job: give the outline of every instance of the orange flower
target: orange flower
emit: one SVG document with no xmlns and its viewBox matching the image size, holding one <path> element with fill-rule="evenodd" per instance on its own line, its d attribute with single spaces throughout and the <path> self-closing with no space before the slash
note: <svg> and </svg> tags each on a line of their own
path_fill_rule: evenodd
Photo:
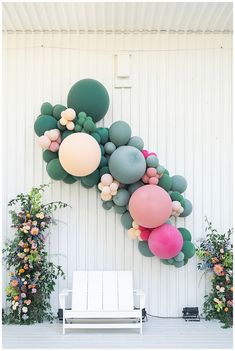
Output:
<svg viewBox="0 0 235 351">
<path fill-rule="evenodd" d="M 215 273 L 215 274 L 220 275 L 222 275 L 223 269 L 223 267 L 219 264 L 215 264 L 213 269 Z"/>
<path fill-rule="evenodd" d="M 33 227 L 30 232 L 32 235 L 38 235 L 39 231 L 40 230 L 36 227 Z"/>
<path fill-rule="evenodd" d="M 228 310 L 228 307 L 225 307 L 224 310 L 226 312 L 228 312 L 229 308 Z"/>
<path fill-rule="evenodd" d="M 216 263 L 220 261 L 215 257 L 214 256 L 211 260 L 212 263 Z"/>
<path fill-rule="evenodd" d="M 16 280 L 12 280 L 11 283 L 12 286 L 14 287 L 18 286 L 18 281 Z"/>
<path fill-rule="evenodd" d="M 19 301 L 20 299 L 20 297 L 18 296 L 14 296 L 14 301 Z"/>
<path fill-rule="evenodd" d="M 20 274 L 25 272 L 26 271 L 22 268 L 18 270 L 20 271 L 19 272 Z"/>
</svg>

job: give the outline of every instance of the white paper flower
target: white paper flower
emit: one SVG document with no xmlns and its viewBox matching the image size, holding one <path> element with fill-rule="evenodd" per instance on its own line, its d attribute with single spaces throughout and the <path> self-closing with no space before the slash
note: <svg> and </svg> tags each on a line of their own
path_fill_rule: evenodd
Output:
<svg viewBox="0 0 235 351">
<path fill-rule="evenodd" d="M 28 310 L 28 308 L 27 307 L 23 307 L 22 310 L 25 314 Z"/>
</svg>

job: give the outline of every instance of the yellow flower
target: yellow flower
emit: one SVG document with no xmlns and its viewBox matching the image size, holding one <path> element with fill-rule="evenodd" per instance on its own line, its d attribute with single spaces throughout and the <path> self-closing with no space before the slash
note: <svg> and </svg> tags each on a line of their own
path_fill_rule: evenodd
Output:
<svg viewBox="0 0 235 351">
<path fill-rule="evenodd" d="M 224 310 L 226 312 L 228 312 L 229 308 L 228 310 L 228 307 L 225 307 Z"/>
<path fill-rule="evenodd" d="M 20 274 L 25 272 L 26 271 L 22 268 L 18 270 L 20 271 L 19 272 Z"/>
<path fill-rule="evenodd" d="M 32 217 L 31 216 L 30 213 L 27 213 L 26 216 L 28 218 Z"/>
<path fill-rule="evenodd" d="M 44 217 L 44 213 L 41 212 L 36 214 L 36 218 L 43 219 Z"/>
</svg>

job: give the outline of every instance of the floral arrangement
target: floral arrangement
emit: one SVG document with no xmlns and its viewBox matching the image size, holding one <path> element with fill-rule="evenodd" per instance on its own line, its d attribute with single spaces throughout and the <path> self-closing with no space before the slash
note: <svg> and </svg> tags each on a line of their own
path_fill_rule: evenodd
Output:
<svg viewBox="0 0 235 351">
<path fill-rule="evenodd" d="M 9 313 L 4 313 L 3 318 L 3 323 L 30 324 L 47 320 L 51 321 L 54 319 L 49 300 L 51 292 L 54 290 L 55 283 L 58 276 L 65 277 L 61 267 L 56 265 L 48 260 L 48 255 L 45 249 L 45 240 L 49 233 L 48 229 L 51 224 L 55 222 L 53 219 L 53 213 L 56 209 L 66 207 L 67 204 L 60 202 L 53 202 L 46 204 L 42 204 L 42 193 L 48 185 L 42 185 L 37 188 L 32 188 L 29 194 L 20 194 L 14 199 L 9 202 L 8 206 L 15 208 L 10 211 L 12 222 L 12 227 L 15 228 L 15 235 L 13 239 L 6 242 L 3 251 L 3 259 L 7 268 L 10 272 L 10 282 L 6 289 L 7 299 L 10 302 Z"/>
<path fill-rule="evenodd" d="M 198 265 L 198 269 L 203 270 L 206 272 L 211 271 L 213 275 L 212 280 L 212 285 L 210 293 L 206 295 L 203 307 L 203 311 L 205 315 L 205 320 L 217 319 L 222 322 L 224 328 L 232 327 L 233 323 L 233 254 L 231 240 L 232 231 L 231 229 L 221 235 L 216 229 L 213 229 L 212 225 L 213 224 L 206 219 L 207 226 L 206 229 L 206 238 L 202 240 L 196 250 L 197 255 L 201 261 Z"/>
</svg>

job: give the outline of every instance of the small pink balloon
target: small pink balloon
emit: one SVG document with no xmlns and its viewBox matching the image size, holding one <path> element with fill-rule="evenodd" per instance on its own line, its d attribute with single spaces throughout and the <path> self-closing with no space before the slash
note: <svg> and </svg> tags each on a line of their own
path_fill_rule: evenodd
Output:
<svg viewBox="0 0 235 351">
<path fill-rule="evenodd" d="M 171 214 L 172 210 L 172 203 L 171 199 L 169 195 L 165 190 L 158 186 L 149 184 L 151 185 L 145 185 L 137 189 L 132 195 L 129 202 L 129 208 L 130 214 L 136 223 L 147 228 L 154 228 L 159 226 L 166 222 L 169 218 Z"/>
<path fill-rule="evenodd" d="M 113 181 L 113 177 L 109 174 L 107 174 L 109 173 L 105 174 L 101 177 L 101 181 L 103 185 L 108 186 L 110 186 L 111 185 Z"/>
<path fill-rule="evenodd" d="M 50 130 L 48 134 L 47 134 L 50 140 L 52 141 L 56 141 L 60 135 L 60 131 L 57 129 L 54 129 Z"/>
<path fill-rule="evenodd" d="M 142 176 L 142 181 L 147 184 L 149 183 L 149 176 L 148 178 L 147 174 L 144 174 L 143 178 Z"/>
<path fill-rule="evenodd" d="M 179 254 L 183 246 L 183 238 L 181 234 L 178 229 L 173 226 L 169 224 L 163 224 L 157 228 L 153 229 L 150 234 L 148 241 L 148 245 L 151 252 L 155 255 L 162 259 L 169 259 L 174 257 Z"/>
<path fill-rule="evenodd" d="M 152 177 L 150 178 L 149 179 L 149 184 L 156 185 L 157 185 L 159 181 L 157 177 Z"/>
<path fill-rule="evenodd" d="M 51 144 L 49 148 L 50 151 L 55 152 L 59 150 L 59 144 L 57 142 L 53 141 L 52 143 L 51 141 Z"/>
<path fill-rule="evenodd" d="M 57 143 L 60 144 L 62 140 L 61 135 L 59 135 L 59 136 L 56 140 Z"/>
<path fill-rule="evenodd" d="M 152 167 L 151 167 L 147 169 L 146 173 L 148 177 L 155 177 L 157 173 L 156 169 Z"/>
<path fill-rule="evenodd" d="M 149 238 L 151 231 L 148 229 L 143 229 L 145 230 L 141 230 L 141 232 L 140 236 L 142 240 L 147 241 Z"/>
<path fill-rule="evenodd" d="M 73 122 L 69 121 L 71 122 L 69 122 L 66 124 L 66 128 L 69 130 L 73 130 L 75 126 Z"/>
<path fill-rule="evenodd" d="M 145 149 L 141 151 L 144 157 L 147 158 L 149 154 L 147 150 L 145 150 Z"/>
<path fill-rule="evenodd" d="M 153 156 L 157 156 L 157 154 L 153 152 L 150 152 L 148 156 L 155 155 Z"/>
<path fill-rule="evenodd" d="M 172 208 L 173 210 L 178 212 L 180 210 L 181 206 L 180 202 L 178 201 L 173 201 L 172 204 Z"/>
<path fill-rule="evenodd" d="M 49 148 L 49 147 L 51 143 L 51 142 L 47 135 L 42 135 L 44 136 L 39 137 L 38 142 L 41 147 L 45 149 Z"/>
</svg>

